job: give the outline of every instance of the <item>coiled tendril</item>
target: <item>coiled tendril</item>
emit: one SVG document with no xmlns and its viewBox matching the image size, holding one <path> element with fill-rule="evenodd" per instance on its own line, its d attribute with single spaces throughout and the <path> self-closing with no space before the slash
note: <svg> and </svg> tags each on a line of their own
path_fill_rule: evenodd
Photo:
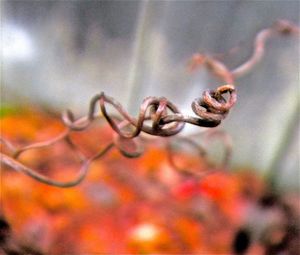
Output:
<svg viewBox="0 0 300 255">
<path fill-rule="evenodd" d="M 193 101 L 192 106 L 193 111 L 199 117 L 194 117 L 182 114 L 177 106 L 164 97 L 159 98 L 155 97 L 148 97 L 144 99 L 140 107 L 140 110 L 137 118 L 132 117 L 127 111 L 125 111 L 121 104 L 111 97 L 107 96 L 102 92 L 101 94 L 94 97 L 91 102 L 88 116 L 75 121 L 72 111 L 68 111 L 63 116 L 63 120 L 66 126 L 75 131 L 82 130 L 86 128 L 91 122 L 94 119 L 96 104 L 99 101 L 101 112 L 104 117 L 115 132 L 120 136 L 128 139 L 136 137 L 142 132 L 155 136 L 161 136 L 163 137 L 175 135 L 181 131 L 186 123 L 204 127 L 214 127 L 219 125 L 226 116 L 230 109 L 236 103 L 236 91 L 233 85 L 223 85 L 216 90 L 204 91 L 202 98 L 198 98 Z M 121 125 L 115 121 L 116 117 L 108 113 L 106 106 L 107 103 L 114 107 L 123 118 L 126 123 Z M 134 127 L 132 131 L 124 131 L 122 127 L 129 125 Z M 221 95 L 229 93 L 229 98 L 228 101 Z M 151 121 L 151 125 L 144 123 L 147 121 Z"/>
<path fill-rule="evenodd" d="M 0 140 L 11 152 L 13 156 L 10 156 L 0 153 L 2 163 L 39 181 L 46 184 L 59 187 L 70 187 L 78 185 L 86 176 L 90 165 L 93 161 L 103 156 L 115 146 L 123 156 L 130 157 L 136 157 L 140 156 L 143 150 L 138 141 L 134 140 L 142 132 L 155 136 L 159 136 L 163 137 L 175 135 L 181 131 L 186 123 L 208 127 L 214 127 L 220 124 L 221 120 L 225 117 L 229 110 L 234 104 L 236 100 L 236 94 L 233 86 L 229 85 L 219 87 L 216 91 L 208 91 L 204 92 L 203 97 L 194 101 L 200 105 L 192 106 L 194 111 L 200 118 L 183 115 L 175 105 L 166 98 L 147 97 L 141 104 L 140 111 L 137 119 L 133 117 L 123 109 L 122 105 L 113 98 L 102 93 L 93 97 L 90 103 L 88 115 L 80 118 L 76 120 L 73 113 L 69 109 L 62 115 L 62 119 L 67 129 L 57 136 L 47 141 L 36 143 L 16 149 L 11 143 L 2 138 Z M 82 163 L 80 170 L 76 178 L 72 181 L 64 182 L 53 180 L 46 176 L 41 174 L 27 166 L 16 160 L 26 151 L 51 146 L 62 141 L 66 142 L 72 150 L 76 152 Z M 90 157 L 86 157 L 69 135 L 73 132 L 86 130 L 93 120 L 97 117 L 96 112 L 97 103 L 99 103 L 101 112 L 103 116 L 117 135 L 117 138 L 103 148 L 101 151 Z M 116 116 L 108 113 L 106 108 L 106 104 L 112 105 L 123 118 L 123 120 Z M 229 92 L 230 96 L 228 102 L 222 96 L 222 94 Z M 126 126 L 133 126 L 132 131 L 123 131 Z M 151 125 L 144 123 L 150 121 Z"/>
<path fill-rule="evenodd" d="M 285 35 L 299 35 L 300 31 L 298 27 L 288 21 L 280 20 L 271 27 L 263 30 L 258 33 L 254 41 L 254 49 L 251 57 L 241 65 L 230 71 L 225 64 L 213 57 L 201 54 L 195 54 L 192 59 L 189 68 L 194 69 L 203 64 L 213 75 L 222 80 L 223 83 L 228 84 L 219 87 L 215 90 L 210 90 L 204 91 L 201 98 L 196 98 L 192 103 L 191 107 L 196 116 L 189 116 L 182 113 L 177 106 L 164 97 L 149 97 L 145 98 L 140 107 L 139 114 L 137 118 L 132 117 L 128 112 L 123 109 L 122 105 L 113 98 L 102 93 L 93 97 L 90 102 L 88 115 L 75 120 L 74 114 L 68 109 L 62 116 L 62 120 L 66 127 L 64 131 L 56 137 L 44 142 L 36 143 L 19 148 L 15 148 L 12 144 L 2 137 L 0 137 L 0 141 L 11 153 L 11 157 L 0 152 L 0 162 L 5 165 L 15 170 L 23 173 L 41 182 L 50 185 L 60 187 L 71 187 L 77 185 L 83 180 L 87 173 L 90 164 L 95 160 L 103 156 L 115 146 L 125 157 L 138 157 L 143 151 L 136 138 L 143 132 L 153 136 L 167 137 L 178 134 L 184 127 L 186 123 L 204 127 L 217 127 L 226 116 L 237 100 L 236 90 L 234 86 L 236 79 L 242 76 L 252 69 L 263 57 L 266 41 L 274 35 L 278 34 Z M 51 146 L 61 141 L 66 142 L 70 147 L 75 152 L 82 163 L 78 176 L 75 180 L 67 182 L 62 182 L 53 180 L 48 177 L 38 173 L 34 170 L 18 161 L 17 160 L 22 153 L 28 150 L 36 149 Z M 111 127 L 116 133 L 117 137 L 100 151 L 93 156 L 87 157 L 72 140 L 70 136 L 71 132 L 86 130 L 96 117 L 100 117 L 96 113 L 96 107 L 99 102 L 101 114 Z M 107 104 L 111 105 L 121 116 L 121 117 L 108 113 L 106 106 Z M 228 162 L 228 158 L 232 149 L 228 149 L 224 162 Z M 224 95 L 228 93 L 229 96 L 227 100 Z"/>
</svg>

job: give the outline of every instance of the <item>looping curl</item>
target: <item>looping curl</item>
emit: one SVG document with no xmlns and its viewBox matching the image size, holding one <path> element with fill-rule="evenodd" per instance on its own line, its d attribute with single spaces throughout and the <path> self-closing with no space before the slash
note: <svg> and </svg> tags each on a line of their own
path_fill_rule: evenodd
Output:
<svg viewBox="0 0 300 255">
<path fill-rule="evenodd" d="M 237 98 L 236 90 L 233 85 L 225 85 L 220 87 L 214 91 L 212 90 L 203 92 L 203 97 L 199 99 L 199 98 L 195 99 L 192 103 L 192 108 L 195 114 L 203 119 L 205 119 L 214 123 L 219 123 L 225 118 L 229 111 L 233 106 L 236 102 Z M 221 95 L 229 93 L 229 97 L 228 101 Z"/>
<path fill-rule="evenodd" d="M 175 135 L 181 131 L 184 127 L 185 123 L 189 123 L 200 126 L 213 127 L 220 124 L 221 120 L 213 117 L 215 115 L 225 116 L 236 101 L 235 90 L 232 85 L 224 85 L 213 91 L 205 91 L 202 98 L 197 100 L 201 102 L 199 106 L 196 103 L 192 105 L 194 111 L 200 118 L 183 115 L 177 107 L 167 99 L 163 97 L 149 97 L 145 98 L 140 107 L 138 118 L 136 119 L 123 109 L 122 105 L 113 98 L 102 93 L 93 97 L 90 103 L 88 115 L 75 120 L 74 114 L 69 109 L 62 115 L 62 119 L 66 127 L 64 131 L 56 137 L 49 140 L 28 145 L 20 148 L 16 148 L 3 138 L 0 138 L 0 142 L 11 151 L 12 156 L 10 156 L 0 153 L 1 162 L 11 168 L 33 178 L 42 183 L 58 187 L 66 188 L 75 186 L 81 183 L 87 174 L 91 163 L 97 159 L 103 156 L 114 147 L 118 149 L 121 154 L 132 159 L 139 156 L 143 153 L 143 147 L 138 139 L 141 132 L 156 136 L 166 137 Z M 77 177 L 73 181 L 63 182 L 54 180 L 19 162 L 18 159 L 22 153 L 29 150 L 43 148 L 51 146 L 62 141 L 66 142 L 69 146 L 77 155 L 80 160 L 81 164 Z M 70 135 L 72 131 L 81 131 L 86 130 L 93 120 L 97 117 L 96 110 L 97 103 L 99 103 L 101 112 L 103 116 L 116 133 L 113 141 L 93 156 L 87 157 L 73 141 Z M 123 119 L 108 113 L 106 107 L 108 103 L 120 114 Z M 222 95 L 227 92 L 231 93 L 228 102 Z M 152 124 L 145 124 L 148 120 Z M 205 108 L 206 112 L 199 107 Z"/>
<path fill-rule="evenodd" d="M 168 161 L 171 167 L 177 171 L 188 175 L 192 175 L 195 177 L 201 178 L 216 171 L 221 167 L 225 170 L 228 166 L 231 158 L 232 152 L 232 140 L 230 135 L 223 130 L 217 129 L 210 129 L 205 132 L 193 134 L 192 136 L 188 137 L 189 136 L 182 137 L 178 136 L 167 143 Z M 207 171 L 199 172 L 191 171 L 190 166 L 186 165 L 187 166 L 178 166 L 175 159 L 174 148 L 174 141 L 178 143 L 181 147 L 183 144 L 187 145 L 196 152 L 197 155 L 209 166 Z M 223 157 L 219 165 L 212 164 L 209 160 L 208 154 L 206 148 L 211 144 L 212 140 L 218 138 L 219 142 L 220 141 L 224 148 Z M 205 144 L 201 144 L 195 141 L 201 137 Z"/>
<path fill-rule="evenodd" d="M 183 129 L 186 123 L 204 127 L 217 127 L 225 117 L 236 102 L 237 98 L 236 90 L 234 85 L 223 85 L 214 90 L 210 90 L 204 91 L 201 98 L 196 98 L 191 105 L 193 112 L 198 116 L 194 117 L 182 114 L 178 108 L 174 104 L 164 97 L 149 97 L 145 98 L 140 107 L 139 114 L 137 119 L 133 117 L 123 109 L 122 105 L 113 98 L 108 96 L 103 93 L 94 96 L 90 102 L 88 115 L 75 120 L 74 114 L 68 109 L 62 116 L 62 120 L 66 127 L 64 131 L 56 137 L 49 140 L 28 145 L 21 148 L 16 148 L 10 143 L 0 136 L 0 143 L 4 145 L 11 154 L 11 157 L 0 152 L 0 163 L 25 174 L 43 183 L 54 186 L 61 187 L 70 187 L 78 185 L 85 177 L 92 162 L 102 157 L 115 146 L 120 153 L 127 157 L 138 157 L 144 151 L 137 137 L 143 132 L 153 136 L 159 136 L 163 137 L 176 135 Z M 236 79 L 245 75 L 264 57 L 266 41 L 275 35 L 295 35 L 299 36 L 300 30 L 298 26 L 286 20 L 279 20 L 272 27 L 261 30 L 256 36 L 253 45 L 253 52 L 249 59 L 237 67 L 231 70 L 221 61 L 209 55 L 197 54 L 194 55 L 190 64 L 190 69 L 192 70 L 204 65 L 211 74 L 226 84 L 235 84 Z M 60 182 L 38 173 L 34 170 L 18 161 L 18 159 L 23 152 L 33 149 L 45 148 L 61 141 L 66 142 L 74 152 L 78 155 L 81 165 L 78 175 L 74 180 L 67 182 Z M 95 118 L 100 117 L 96 112 L 96 107 L 99 102 L 102 115 L 116 133 L 113 141 L 107 145 L 94 155 L 90 157 L 85 156 L 78 145 L 73 142 L 70 135 L 74 131 L 81 131 L 86 130 Z M 223 133 L 211 133 L 209 137 L 215 136 L 221 138 L 225 146 L 225 151 L 223 165 L 227 165 L 231 154 L 231 142 Z M 122 118 L 113 115 L 107 112 L 106 105 L 109 104 L 120 114 Z M 202 149 L 192 141 L 187 141 L 195 148 L 203 154 Z M 171 163 L 175 169 L 179 170 L 174 161 L 171 154 Z M 228 100 L 224 95 L 229 92 Z M 150 121 L 150 125 L 145 123 Z"/>
<path fill-rule="evenodd" d="M 107 96 L 103 93 L 102 93 L 99 100 L 101 111 L 103 115 L 110 125 L 114 131 L 118 133 L 121 137 L 128 138 L 133 138 L 139 135 L 142 131 L 148 134 L 156 136 L 171 136 L 176 134 L 180 132 L 184 127 L 184 123 L 180 122 L 176 122 L 169 125 L 162 124 L 161 119 L 167 115 L 168 110 L 175 114 L 181 114 L 178 108 L 172 103 L 164 97 L 159 98 L 153 97 L 148 97 L 144 99 L 140 107 L 138 118 L 136 119 L 132 117 L 122 108 L 121 104 L 112 98 Z M 127 132 L 123 131 L 113 119 L 113 117 L 107 112 L 106 108 L 105 103 L 108 103 L 114 107 L 128 122 L 130 124 L 136 128 L 131 132 Z M 144 124 L 146 120 L 152 120 L 152 126 Z"/>
<path fill-rule="evenodd" d="M 95 113 L 96 103 L 99 102 L 101 112 L 103 116 L 107 121 L 113 130 L 121 137 L 129 139 L 136 137 L 142 132 L 155 136 L 159 136 L 163 137 L 177 135 L 184 127 L 185 123 L 206 127 L 214 127 L 220 124 L 236 101 L 236 91 L 233 85 L 225 85 L 219 87 L 215 90 L 204 91 L 202 98 L 196 98 L 192 104 L 192 108 L 194 112 L 199 118 L 182 114 L 177 106 L 164 97 L 148 97 L 144 99 L 141 105 L 137 119 L 133 117 L 124 109 L 120 103 L 113 98 L 106 95 L 103 92 L 93 98 L 91 102 L 88 116 L 75 120 L 73 113 L 71 111 L 67 111 L 63 116 L 64 123 L 72 130 L 77 131 L 85 129 L 95 117 Z M 130 125 L 133 129 L 128 131 L 123 129 L 125 128 L 119 125 L 121 124 L 116 122 L 116 117 L 108 113 L 106 105 L 111 105 L 122 117 L 127 122 L 126 125 Z M 222 95 L 228 93 L 230 96 L 228 102 Z M 145 123 L 146 121 L 150 121 L 151 125 Z"/>
</svg>

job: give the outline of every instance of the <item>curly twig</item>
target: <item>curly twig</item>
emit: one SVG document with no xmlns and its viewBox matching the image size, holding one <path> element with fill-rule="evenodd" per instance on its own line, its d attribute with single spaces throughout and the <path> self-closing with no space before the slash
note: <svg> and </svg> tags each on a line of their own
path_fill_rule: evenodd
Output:
<svg viewBox="0 0 300 255">
<path fill-rule="evenodd" d="M 226 116 L 237 100 L 236 90 L 234 86 L 235 80 L 249 71 L 263 58 L 266 41 L 275 34 L 291 35 L 295 34 L 300 35 L 299 28 L 288 21 L 280 20 L 273 26 L 258 33 L 254 43 L 254 50 L 252 56 L 242 65 L 230 71 L 224 63 L 212 57 L 201 54 L 194 55 L 190 67 L 194 69 L 202 64 L 214 75 L 227 84 L 219 87 L 215 90 L 204 91 L 203 96 L 194 100 L 191 105 L 193 112 L 198 116 L 195 117 L 182 114 L 177 106 L 164 97 L 159 98 L 155 97 L 148 97 L 141 103 L 139 114 L 137 119 L 133 117 L 123 109 L 122 105 L 113 98 L 109 97 L 102 93 L 93 97 L 90 103 L 88 115 L 80 118 L 76 120 L 72 112 L 68 109 L 62 116 L 62 120 L 66 127 L 64 131 L 56 137 L 46 141 L 33 144 L 17 149 L 10 143 L 3 138 L 0 138 L 0 142 L 5 145 L 12 154 L 11 157 L 1 153 L 1 163 L 26 174 L 37 180 L 50 185 L 61 187 L 70 187 L 79 184 L 84 178 L 92 161 L 104 155 L 114 146 L 126 157 L 136 157 L 140 155 L 143 150 L 138 141 L 132 140 L 143 132 L 155 136 L 166 137 L 178 134 L 184 127 L 186 123 L 204 127 L 217 127 Z M 76 152 L 82 163 L 81 169 L 78 176 L 74 181 L 68 182 L 58 182 L 36 172 L 32 169 L 16 161 L 23 152 L 33 149 L 41 148 L 50 146 L 63 140 Z M 95 118 L 99 117 L 96 113 L 96 107 L 98 103 L 103 116 L 118 136 L 102 150 L 92 157 L 88 158 L 81 152 L 79 148 L 71 139 L 70 133 L 74 131 L 81 131 L 86 130 Z M 122 116 L 123 120 L 107 112 L 106 104 L 110 104 Z M 224 164 L 227 164 L 231 152 L 228 148 L 225 153 Z M 225 145 L 229 148 L 230 143 L 221 135 Z M 229 93 L 228 100 L 223 95 L 227 93 Z M 145 121 L 150 121 L 151 125 L 147 125 Z M 118 124 L 115 120 L 119 120 Z"/>
<path fill-rule="evenodd" d="M 0 153 L 1 163 L 2 163 L 10 167 L 15 170 L 23 173 L 28 176 L 29 176 L 38 181 L 49 185 L 64 188 L 72 187 L 77 185 L 82 182 L 83 178 L 84 179 L 88 172 L 89 166 L 92 162 L 98 158 L 99 158 L 106 154 L 114 145 L 113 143 L 110 143 L 102 150 L 96 154 L 83 162 L 78 175 L 74 180 L 66 182 L 62 182 L 54 180 L 46 176 L 39 173 L 10 157 L 2 153 Z"/>
<path fill-rule="evenodd" d="M 195 150 L 197 153 L 204 161 L 208 161 L 207 155 L 208 157 L 206 150 L 200 144 L 195 141 L 195 137 L 203 137 L 205 142 L 209 141 L 210 143 L 212 138 L 217 138 L 221 139 L 222 143 L 224 146 L 224 155 L 220 165 L 224 168 L 228 166 L 232 153 L 232 142 L 231 138 L 225 131 L 217 129 L 213 129 L 202 133 L 193 134 L 193 136 L 179 137 L 176 138 L 175 141 L 177 140 L 181 144 L 185 143 Z M 212 167 L 211 169 L 203 172 L 191 172 L 188 168 L 188 166 L 183 167 L 179 167 L 176 162 L 174 158 L 174 151 L 172 143 L 170 141 L 167 143 L 168 161 L 169 163 L 176 171 L 193 175 L 197 178 L 202 178 L 210 174 L 215 172 L 218 168 L 217 166 Z"/>
<path fill-rule="evenodd" d="M 235 84 L 235 80 L 243 76 L 252 70 L 254 66 L 256 66 L 263 57 L 265 53 L 265 46 L 267 41 L 274 36 L 279 35 L 287 36 L 300 35 L 300 30 L 298 26 L 286 20 L 279 20 L 269 28 L 264 29 L 259 32 L 256 36 L 254 41 L 253 52 L 249 59 L 239 66 L 231 70 L 223 63 L 219 60 L 212 56 L 198 53 L 193 56 L 189 63 L 189 69 L 193 71 L 194 70 L 201 66 L 206 67 L 211 73 L 222 81 L 231 84 Z"/>
<path fill-rule="evenodd" d="M 83 180 L 87 173 L 90 163 L 96 159 L 103 156 L 114 146 L 126 157 L 136 157 L 140 156 L 143 150 L 139 142 L 132 139 L 137 136 L 142 132 L 155 136 L 171 136 L 180 132 L 183 128 L 186 122 L 194 125 L 211 127 L 219 125 L 221 121 L 227 114 L 229 110 L 234 104 L 236 100 L 236 94 L 233 86 L 227 85 L 219 87 L 216 91 L 208 91 L 204 92 L 203 97 L 194 101 L 191 107 L 200 118 L 187 116 L 183 115 L 175 105 L 165 98 L 148 97 L 143 102 L 140 109 L 138 120 L 129 115 L 116 100 L 102 93 L 93 97 L 90 103 L 88 115 L 75 120 L 74 114 L 69 110 L 63 114 L 62 119 L 67 128 L 55 137 L 49 140 L 32 144 L 17 149 L 2 137 L 0 141 L 11 151 L 12 157 L 1 153 L 1 163 L 27 175 L 43 183 L 54 186 L 61 187 L 71 187 L 77 185 Z M 64 141 L 76 152 L 82 163 L 78 176 L 73 181 L 63 182 L 53 180 L 48 177 L 41 174 L 19 162 L 17 160 L 25 151 L 52 146 L 60 141 Z M 117 134 L 117 138 L 94 156 L 87 159 L 70 137 L 70 133 L 74 131 L 82 131 L 88 128 L 88 127 L 96 117 L 96 106 L 99 101 L 101 112 L 112 128 Z M 105 103 L 112 105 L 121 115 L 125 119 L 117 124 L 115 120 L 116 117 L 107 112 Z M 122 131 L 128 124 L 136 128 L 130 132 Z M 228 103 L 222 95 L 222 94 L 229 92 L 230 96 Z M 144 124 L 146 120 L 152 121 L 152 126 Z"/>
<path fill-rule="evenodd" d="M 294 35 L 299 35 L 300 31 L 298 27 L 294 24 L 288 21 L 284 20 L 278 20 L 272 27 L 265 29 L 261 30 L 256 36 L 254 43 L 254 49 L 252 54 L 250 58 L 244 63 L 238 67 L 232 70 L 231 73 L 234 78 L 235 79 L 239 78 L 251 71 L 254 66 L 262 59 L 265 53 L 265 47 L 267 40 L 274 36 L 279 35 L 289 36 Z"/>
<path fill-rule="evenodd" d="M 167 144 L 167 158 L 169 163 L 176 171 L 191 174 L 188 168 L 188 166 L 182 167 L 178 166 L 174 157 L 174 151 L 173 147 L 174 147 L 171 141 L 170 140 Z M 175 140 L 181 144 L 186 144 L 193 148 L 201 158 L 205 158 L 206 154 L 206 152 L 204 148 L 193 140 L 187 137 L 177 137 Z"/>
<path fill-rule="evenodd" d="M 99 101 L 101 112 L 114 131 L 122 137 L 130 139 L 138 136 L 141 131 L 155 136 L 171 136 L 180 132 L 183 128 L 186 122 L 194 125 L 206 127 L 214 127 L 220 124 L 222 119 L 224 119 L 230 109 L 236 103 L 236 89 L 231 85 L 224 85 L 213 91 L 205 91 L 202 98 L 195 99 L 192 104 L 192 108 L 195 114 L 201 118 L 183 115 L 175 105 L 166 98 L 148 97 L 141 103 L 139 114 L 137 119 L 131 116 L 122 106 L 122 105 L 113 98 L 102 93 L 93 97 L 89 110 L 89 115 L 74 121 L 74 114 L 70 111 L 69 111 L 63 115 L 63 120 L 66 126 L 75 131 L 82 130 L 86 128 L 94 118 L 94 114 L 97 101 Z M 126 132 L 115 122 L 114 117 L 107 112 L 106 105 L 105 103 L 112 105 L 127 122 L 134 127 L 134 130 L 130 132 Z M 222 95 L 229 92 L 230 96 L 228 103 Z M 145 120 L 152 120 L 152 126 L 146 125 Z M 168 110 L 172 112 L 169 115 Z"/>
</svg>

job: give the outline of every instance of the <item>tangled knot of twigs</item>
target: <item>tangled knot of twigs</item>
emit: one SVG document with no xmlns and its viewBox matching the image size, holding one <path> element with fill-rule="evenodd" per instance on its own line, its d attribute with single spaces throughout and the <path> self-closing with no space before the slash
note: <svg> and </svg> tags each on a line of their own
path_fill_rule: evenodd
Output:
<svg viewBox="0 0 300 255">
<path fill-rule="evenodd" d="M 192 104 L 192 108 L 194 112 L 198 117 L 194 117 L 182 114 L 177 106 L 164 97 L 148 97 L 144 99 L 140 107 L 138 118 L 132 117 L 129 113 L 125 111 L 121 104 L 111 97 L 107 96 L 102 92 L 100 95 L 96 95 L 91 101 L 88 116 L 77 120 L 75 120 L 73 113 L 68 110 L 63 116 L 63 120 L 66 126 L 73 130 L 82 130 L 86 128 L 95 117 L 95 113 L 96 103 L 99 102 L 102 115 L 107 121 L 115 132 L 121 137 L 130 139 L 136 137 L 142 132 L 155 136 L 161 136 L 163 137 L 175 135 L 181 131 L 186 123 L 204 127 L 215 127 L 219 125 L 236 102 L 237 97 L 234 85 L 225 85 L 219 87 L 215 90 L 204 91 L 203 96 L 194 100 Z M 109 114 L 106 107 L 106 103 L 114 107 L 124 120 L 116 122 L 116 116 Z M 125 131 L 121 129 L 129 125 L 134 128 L 130 131 Z M 229 99 L 227 100 L 221 95 L 229 93 Z M 151 125 L 144 123 L 151 120 Z"/>
<path fill-rule="evenodd" d="M 213 91 L 205 91 L 202 98 L 196 98 L 192 104 L 192 109 L 198 117 L 193 117 L 182 114 L 178 108 L 171 102 L 165 98 L 148 97 L 142 102 L 138 118 L 136 119 L 123 109 L 122 105 L 113 98 L 102 93 L 93 97 L 90 103 L 88 115 L 75 120 L 74 114 L 69 110 L 63 114 L 62 119 L 66 127 L 64 131 L 56 137 L 44 142 L 35 143 L 20 148 L 16 148 L 4 138 L 0 138 L 0 142 L 10 150 L 12 155 L 10 156 L 0 153 L 2 163 L 39 181 L 46 184 L 59 187 L 72 187 L 78 185 L 86 176 L 90 165 L 93 161 L 103 156 L 115 146 L 125 157 L 139 157 L 143 151 L 134 139 L 142 132 L 155 136 L 165 137 L 175 135 L 181 131 L 186 123 L 207 127 L 214 127 L 220 124 L 221 120 L 225 117 L 230 109 L 236 101 L 236 92 L 233 85 L 224 85 Z M 81 168 L 76 178 L 72 181 L 66 182 L 57 181 L 37 172 L 17 160 L 26 151 L 34 149 L 49 147 L 61 141 L 66 142 L 69 146 L 78 156 L 81 162 Z M 93 156 L 86 156 L 74 142 L 70 136 L 71 132 L 86 130 L 96 117 L 100 117 L 96 113 L 96 106 L 99 102 L 102 115 L 117 134 L 116 138 Z M 107 112 L 106 104 L 111 104 L 124 119 Z M 221 95 L 229 93 L 229 99 L 227 100 Z M 151 125 L 145 123 L 150 120 Z"/>
<path fill-rule="evenodd" d="M 0 152 L 0 162 L 41 182 L 50 185 L 61 187 L 71 187 L 80 183 L 86 175 L 90 164 L 95 160 L 103 156 L 115 146 L 125 157 L 137 157 L 143 152 L 136 143 L 134 138 L 138 136 L 143 132 L 153 136 L 166 137 L 176 135 L 183 129 L 185 124 L 187 123 L 203 127 L 217 127 L 227 115 L 236 102 L 237 98 L 236 90 L 234 84 L 236 79 L 248 73 L 261 60 L 264 55 L 265 49 L 265 45 L 268 39 L 276 35 L 300 35 L 300 30 L 298 26 L 286 20 L 279 20 L 271 27 L 261 30 L 256 36 L 253 47 L 253 52 L 249 59 L 239 66 L 231 70 L 222 62 L 215 57 L 198 53 L 193 56 L 190 63 L 190 69 L 192 70 L 202 66 L 206 67 L 212 74 L 226 84 L 231 84 L 221 86 L 214 90 L 210 90 L 204 91 L 201 98 L 197 98 L 193 101 L 191 106 L 193 111 L 197 116 L 189 116 L 182 113 L 177 106 L 164 97 L 149 97 L 145 98 L 140 107 L 139 114 L 137 118 L 132 117 L 127 111 L 123 109 L 122 105 L 113 98 L 102 93 L 93 97 L 90 103 L 88 115 L 75 120 L 74 114 L 69 110 L 63 114 L 62 119 L 67 129 L 54 138 L 44 142 L 35 143 L 21 148 L 16 148 L 5 139 L 0 136 L 0 142 L 10 150 L 12 155 L 9 156 Z M 17 160 L 22 153 L 28 150 L 47 147 L 61 141 L 64 141 L 76 152 L 82 163 L 78 176 L 74 180 L 67 182 L 62 182 L 53 180 L 48 177 L 38 173 L 34 170 L 26 166 Z M 117 135 L 114 140 L 93 156 L 87 157 L 72 140 L 70 133 L 76 131 L 82 131 L 88 128 L 94 119 L 100 116 L 96 114 L 96 103 L 99 103 L 101 112 L 103 116 Z M 227 146 L 224 162 L 227 162 L 231 152 L 230 145 L 227 139 L 223 137 Z M 121 117 L 108 113 L 107 108 L 107 103 L 111 106 L 118 112 Z M 174 168 L 178 169 L 171 156 L 170 161 Z M 192 146 L 202 152 L 204 151 L 192 142 Z M 230 96 L 225 97 L 226 93 Z"/>
</svg>

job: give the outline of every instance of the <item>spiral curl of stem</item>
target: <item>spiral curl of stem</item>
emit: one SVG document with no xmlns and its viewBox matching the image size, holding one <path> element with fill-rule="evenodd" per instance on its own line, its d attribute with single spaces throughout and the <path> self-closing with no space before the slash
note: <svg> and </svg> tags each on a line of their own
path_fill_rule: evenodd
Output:
<svg viewBox="0 0 300 255">
<path fill-rule="evenodd" d="M 88 171 L 90 164 L 95 160 L 102 157 L 115 146 L 123 156 L 130 157 L 137 157 L 141 155 L 143 149 L 136 140 L 142 132 L 155 136 L 165 137 L 177 135 L 184 127 L 186 123 L 192 124 L 198 126 L 211 128 L 218 126 L 227 115 L 236 102 L 237 98 L 236 90 L 234 85 L 236 79 L 246 74 L 261 60 L 264 55 L 266 41 L 275 35 L 295 35 L 299 36 L 300 30 L 295 24 L 285 20 L 279 20 L 272 27 L 261 30 L 257 35 L 254 41 L 254 49 L 252 55 L 241 65 L 231 70 L 223 63 L 214 57 L 202 54 L 195 54 L 190 62 L 190 68 L 193 69 L 203 65 L 216 77 L 220 79 L 223 83 L 228 84 L 219 87 L 215 90 L 210 90 L 204 91 L 201 98 L 196 98 L 191 105 L 193 112 L 198 116 L 196 117 L 185 115 L 179 110 L 177 106 L 164 97 L 149 97 L 145 98 L 140 107 L 138 118 L 132 117 L 128 112 L 123 109 L 122 105 L 113 98 L 105 95 L 103 92 L 91 98 L 88 115 L 75 120 L 74 114 L 68 109 L 62 116 L 62 120 L 66 128 L 61 134 L 47 141 L 36 143 L 17 149 L 8 141 L 0 136 L 0 142 L 9 150 L 12 155 L 10 156 L 0 152 L 0 163 L 31 177 L 42 183 L 58 187 L 72 187 L 78 185 L 85 177 Z M 74 180 L 67 182 L 60 182 L 38 173 L 34 170 L 18 161 L 21 154 L 29 150 L 48 147 L 62 141 L 66 142 L 77 155 L 81 163 L 79 173 Z M 101 113 L 111 127 L 116 133 L 117 137 L 110 143 L 94 155 L 90 157 L 86 157 L 72 140 L 70 136 L 71 132 L 86 130 L 95 118 L 99 117 L 96 113 L 96 107 L 99 102 Z M 231 144 L 225 136 L 219 134 L 226 147 L 224 162 L 227 165 L 231 152 Z M 110 104 L 119 114 L 122 118 L 115 116 L 107 112 L 106 104 Z M 171 158 L 170 164 L 176 169 L 177 168 Z M 226 99 L 223 95 L 228 93 L 230 98 Z M 145 124 L 150 121 L 151 125 Z"/>
<path fill-rule="evenodd" d="M 159 136 L 163 137 L 175 135 L 181 131 L 186 123 L 189 123 L 200 126 L 213 127 L 219 125 L 221 121 L 226 115 L 235 102 L 236 98 L 234 87 L 229 85 L 219 87 L 216 91 L 208 91 L 204 92 L 203 97 L 195 100 L 195 102 L 202 102 L 198 105 L 192 106 L 194 111 L 200 118 L 183 115 L 175 105 L 166 98 L 148 97 L 142 102 L 137 120 L 123 109 L 122 105 L 113 98 L 102 93 L 93 97 L 90 103 L 88 115 L 80 118 L 76 120 L 73 113 L 69 110 L 63 114 L 62 120 L 67 128 L 55 137 L 46 141 L 28 145 L 17 149 L 5 139 L 1 137 L 0 142 L 9 149 L 12 155 L 11 157 L 0 152 L 0 157 L 1 163 L 36 180 L 45 184 L 65 188 L 75 186 L 81 183 L 87 174 L 90 164 L 95 160 L 103 156 L 114 147 L 118 149 L 122 155 L 133 158 L 141 155 L 143 149 L 134 138 L 138 136 L 143 132 L 155 136 Z M 22 153 L 29 150 L 43 148 L 51 146 L 62 141 L 66 142 L 72 150 L 76 152 L 81 162 L 81 166 L 76 178 L 72 181 L 64 182 L 53 180 L 18 161 Z M 96 117 L 96 107 L 98 102 L 103 116 L 117 135 L 114 140 L 93 156 L 87 157 L 82 153 L 77 145 L 72 140 L 70 136 L 71 132 L 81 131 L 86 130 Z M 106 104 L 109 104 L 115 108 L 124 119 L 120 121 L 120 118 L 108 113 Z M 227 103 L 222 94 L 230 92 L 230 98 Z M 132 131 L 124 131 L 123 128 L 130 125 L 134 127 Z M 152 125 L 145 124 L 145 121 L 151 121 Z M 215 115 L 223 117 L 216 118 Z M 118 124 L 115 119 L 119 119 Z"/>
</svg>

